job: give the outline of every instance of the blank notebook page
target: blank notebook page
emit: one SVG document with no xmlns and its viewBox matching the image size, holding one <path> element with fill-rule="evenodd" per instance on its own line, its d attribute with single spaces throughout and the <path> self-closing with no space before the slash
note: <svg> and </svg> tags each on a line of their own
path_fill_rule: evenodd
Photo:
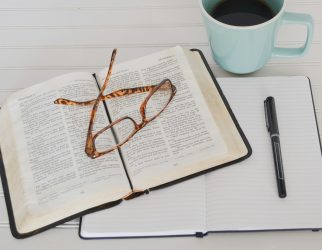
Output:
<svg viewBox="0 0 322 250">
<path fill-rule="evenodd" d="M 127 201 L 123 201 L 121 204 L 114 207 L 87 215 L 82 218 L 82 224 L 80 233 L 82 237 L 88 238 L 105 237 L 117 237 L 124 236 L 128 237 L 135 236 L 148 236 L 193 234 L 197 231 L 201 231 L 205 230 L 205 197 L 204 192 L 205 186 L 204 175 L 189 181 L 187 181 L 168 188 L 153 191 L 149 194 Z"/>
<path fill-rule="evenodd" d="M 266 77 L 264 78 L 232 78 L 218 79 L 220 85 L 253 149 L 253 155 L 247 160 L 218 172 L 213 172 L 207 175 L 207 227 L 208 231 L 254 230 L 322 228 L 322 163 L 321 152 L 310 87 L 308 77 Z M 271 142 L 265 123 L 264 100 L 269 96 L 273 96 L 275 100 L 280 135 L 282 156 L 286 183 L 287 197 L 283 199 L 279 198 L 277 189 Z"/>
<path fill-rule="evenodd" d="M 84 237 L 102 237 L 192 234 L 197 231 L 230 231 L 322 228 L 322 161 L 319 140 L 308 77 L 266 77 L 264 78 L 219 78 L 218 81 L 235 115 L 251 145 L 253 150 L 252 156 L 246 160 L 233 165 L 158 191 L 152 191 L 149 195 L 140 197 L 107 210 L 84 216 L 80 233 Z M 286 182 L 287 197 L 283 199 L 278 197 L 271 142 L 266 126 L 264 110 L 264 100 L 269 96 L 274 96 L 275 100 L 279 125 L 282 155 Z"/>
</svg>

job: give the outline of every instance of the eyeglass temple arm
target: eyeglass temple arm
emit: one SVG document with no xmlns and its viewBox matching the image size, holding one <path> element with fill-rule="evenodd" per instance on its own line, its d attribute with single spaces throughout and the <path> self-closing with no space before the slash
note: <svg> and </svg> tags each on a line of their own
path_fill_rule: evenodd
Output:
<svg viewBox="0 0 322 250">
<path fill-rule="evenodd" d="M 93 104 L 99 105 L 97 104 L 104 98 L 103 93 L 107 86 L 107 84 L 111 76 L 112 72 L 112 70 L 115 59 L 117 53 L 117 49 L 114 49 L 112 53 L 108 70 L 107 75 L 105 79 L 104 83 L 97 98 L 89 101 L 80 102 L 69 100 L 70 99 L 59 98 L 54 101 L 55 104 L 70 105 L 76 105 L 85 106 Z M 94 106 L 93 109 L 95 109 Z"/>
<path fill-rule="evenodd" d="M 90 119 L 87 134 L 86 142 L 85 147 L 85 151 L 88 156 L 92 158 L 96 158 L 96 151 L 92 133 L 94 125 L 94 122 L 99 104 L 100 103 L 103 96 L 103 93 L 106 88 L 112 73 L 113 66 L 117 52 L 117 49 L 114 49 L 112 53 L 108 70 L 106 78 L 100 92 L 98 96 L 94 101 L 94 104 L 90 115 Z"/>
<path fill-rule="evenodd" d="M 159 85 L 148 85 L 150 86 L 137 87 L 133 88 L 121 89 L 113 92 L 102 97 L 101 100 L 107 100 L 113 98 L 124 96 L 141 93 L 148 92 L 157 86 Z M 96 99 L 91 100 L 87 101 L 81 102 L 74 101 L 62 98 L 60 98 L 54 101 L 55 104 L 69 105 L 73 105 L 84 106 L 91 105 L 95 103 Z"/>
</svg>

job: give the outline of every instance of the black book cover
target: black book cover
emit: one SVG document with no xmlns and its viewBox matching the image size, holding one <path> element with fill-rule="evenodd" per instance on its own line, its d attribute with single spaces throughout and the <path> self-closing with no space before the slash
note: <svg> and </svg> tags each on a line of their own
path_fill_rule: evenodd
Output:
<svg viewBox="0 0 322 250">
<path fill-rule="evenodd" d="M 80 217 L 87 214 L 108 208 L 115 206 L 121 203 L 123 199 L 121 199 L 90 208 L 76 214 L 63 218 L 60 220 L 40 228 L 27 233 L 19 233 L 17 229 L 10 197 L 10 192 L 7 180 L 5 168 L 2 159 L 2 155 L 0 155 L 0 172 L 7 210 L 9 219 L 10 227 L 13 236 L 18 239 L 26 238 L 44 231 L 66 222 Z M 163 188 L 204 174 L 209 172 L 244 160 L 251 156 L 252 150 L 250 145 L 240 126 L 231 109 L 228 102 L 223 93 L 219 85 L 206 60 L 201 50 L 195 49 L 190 50 L 199 53 L 219 93 L 234 123 L 243 141 L 247 148 L 247 154 L 237 159 L 223 164 L 182 178 L 152 188 L 146 191 L 146 193 L 154 190 Z M 197 231 L 195 236 L 199 237 L 203 234 Z M 81 222 L 80 227 L 81 229 Z"/>
</svg>

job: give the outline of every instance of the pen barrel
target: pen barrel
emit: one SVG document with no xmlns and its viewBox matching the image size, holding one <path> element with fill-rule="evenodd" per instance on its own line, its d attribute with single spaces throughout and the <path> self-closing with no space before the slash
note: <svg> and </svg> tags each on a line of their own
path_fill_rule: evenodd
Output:
<svg viewBox="0 0 322 250">
<path fill-rule="evenodd" d="M 277 185 L 278 189 L 279 197 L 281 198 L 285 198 L 286 196 L 286 189 L 284 172 L 283 165 L 281 149 L 279 136 L 277 135 L 271 137 L 273 154 L 274 156 L 274 161 L 276 176 Z"/>
</svg>

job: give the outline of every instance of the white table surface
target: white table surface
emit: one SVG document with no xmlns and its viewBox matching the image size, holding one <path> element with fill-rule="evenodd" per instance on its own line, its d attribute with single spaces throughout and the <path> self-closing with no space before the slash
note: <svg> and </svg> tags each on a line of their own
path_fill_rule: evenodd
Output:
<svg viewBox="0 0 322 250">
<path fill-rule="evenodd" d="M 105 66 L 114 47 L 120 48 L 117 61 L 123 61 L 176 45 L 203 50 L 216 76 L 232 76 L 219 68 L 212 59 L 198 6 L 198 0 L 53 0 L 0 0 L 0 105 L 7 95 L 16 90 L 68 72 L 83 71 L 94 72 Z M 77 221 L 73 221 L 59 228 L 55 228 L 27 239 L 17 240 L 11 236 L 2 192 L 0 191 L 0 249 L 6 250 L 17 249 L 93 249 L 223 249 L 259 249 L 263 250 L 294 249 L 322 249 L 322 232 L 301 231 L 242 233 L 224 233 L 210 234 L 202 239 L 191 237 L 104 240 L 81 240 L 78 236 Z M 315 34 L 311 50 L 305 58 L 272 60 L 261 70 L 250 76 L 305 75 L 311 78 L 318 122 L 322 129 L 322 0 L 288 0 L 287 11 L 311 13 L 315 21 Z M 279 34 L 277 44 L 285 46 L 298 46 L 304 42 L 305 30 L 302 26 L 290 26 L 282 28 Z"/>
</svg>

